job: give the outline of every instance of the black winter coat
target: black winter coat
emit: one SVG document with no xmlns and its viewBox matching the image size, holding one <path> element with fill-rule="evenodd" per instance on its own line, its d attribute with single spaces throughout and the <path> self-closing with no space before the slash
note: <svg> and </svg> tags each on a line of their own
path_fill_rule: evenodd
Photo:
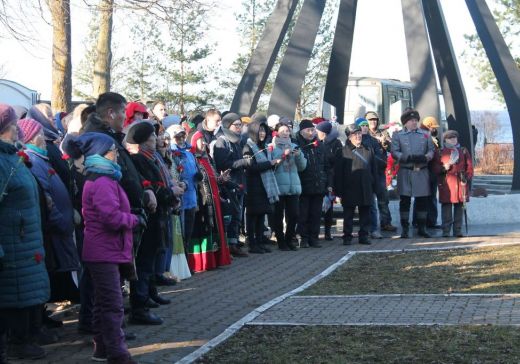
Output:
<svg viewBox="0 0 520 364">
<path fill-rule="evenodd" d="M 323 195 L 327 193 L 327 187 L 332 187 L 333 181 L 333 177 L 330 162 L 327 158 L 327 148 L 320 142 L 315 139 L 313 140 L 319 144 L 315 147 L 311 141 L 306 140 L 300 135 L 298 135 L 298 144 L 307 160 L 307 166 L 305 170 L 299 173 L 302 189 L 302 195 Z"/>
<path fill-rule="evenodd" d="M 243 149 L 244 158 L 251 158 L 251 163 L 246 169 L 246 180 L 247 190 L 245 200 L 246 209 L 247 214 L 257 215 L 262 214 L 271 214 L 274 210 L 274 205 L 270 203 L 261 178 L 261 173 L 267 170 L 275 168 L 269 161 L 258 162 L 254 153 L 250 146 L 246 144 Z M 259 123 L 253 122 L 248 127 L 249 138 L 257 145 L 260 150 L 264 149 L 266 144 L 259 141 L 258 134 L 260 127 L 264 127 L 267 133 L 269 129 L 266 123 Z M 267 151 L 262 151 L 262 153 L 267 156 Z"/>
<path fill-rule="evenodd" d="M 335 165 L 334 182 L 334 188 L 336 195 L 342 199 L 342 204 L 346 206 L 370 206 L 373 201 L 373 194 L 375 181 L 376 169 L 373 150 L 362 145 L 357 149 L 349 140 L 338 155 L 338 159 Z M 366 161 L 366 162 L 354 152 L 355 151 L 360 154 Z"/>
<path fill-rule="evenodd" d="M 124 135 L 123 133 L 115 133 L 106 122 L 102 121 L 97 114 L 93 113 L 88 118 L 82 129 L 82 133 L 89 132 L 97 132 L 106 134 L 113 138 L 119 153 L 118 164 L 121 166 L 122 178 L 119 183 L 127 195 L 132 208 L 144 208 L 143 198 L 144 190 L 142 185 L 143 179 L 142 177 L 136 168 L 127 150 L 123 147 L 122 142 Z"/>
<path fill-rule="evenodd" d="M 376 183 L 374 186 L 374 193 L 381 193 L 386 187 L 386 178 L 385 174 L 387 163 L 387 153 L 382 147 L 378 140 L 374 137 L 368 134 L 362 136 L 362 144 L 366 147 L 373 150 L 375 165 L 376 173 L 373 178 L 376 178 Z"/>
<path fill-rule="evenodd" d="M 213 150 L 213 159 L 218 173 L 220 173 L 230 169 L 231 181 L 238 185 L 245 183 L 245 174 L 244 169 L 251 163 L 251 159 L 245 159 L 243 156 L 242 146 L 240 142 L 240 136 L 237 136 L 229 130 L 222 127 L 221 130 L 223 134 L 219 136 L 215 143 Z"/>
</svg>

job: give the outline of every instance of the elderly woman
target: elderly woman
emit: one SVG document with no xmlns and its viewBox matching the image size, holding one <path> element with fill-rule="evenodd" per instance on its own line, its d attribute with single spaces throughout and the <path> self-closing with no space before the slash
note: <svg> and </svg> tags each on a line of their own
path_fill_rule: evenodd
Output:
<svg viewBox="0 0 520 364">
<path fill-rule="evenodd" d="M 449 237 L 453 227 L 453 236 L 458 237 L 462 237 L 463 203 L 469 201 L 469 186 L 468 182 L 473 178 L 473 169 L 472 158 L 468 150 L 458 144 L 458 133 L 453 130 L 449 130 L 444 133 L 443 138 L 444 146 L 435 156 L 433 163 L 433 169 L 438 177 L 439 199 L 442 205 L 442 223 L 443 237 Z"/>
<path fill-rule="evenodd" d="M 195 272 L 199 272 L 215 268 L 218 266 L 231 264 L 231 258 L 225 234 L 218 181 L 225 182 L 229 177 L 229 171 L 219 176 L 216 175 L 215 169 L 210 160 L 207 151 L 207 146 L 204 135 L 201 131 L 196 131 L 192 137 L 191 142 L 192 147 L 191 151 L 196 158 L 199 169 L 202 175 L 202 180 L 198 187 L 198 210 L 195 216 L 195 223 L 191 242 L 189 243 L 188 258 L 190 269 Z"/>
<path fill-rule="evenodd" d="M 74 239 L 74 215 L 72 202 L 66 187 L 49 162 L 43 128 L 41 124 L 32 119 L 23 119 L 18 121 L 18 126 L 23 132 L 23 140 L 32 165 L 31 171 L 39 184 L 47 202 L 44 207 L 46 219 L 42 219 L 42 227 L 47 254 L 52 259 L 46 259 L 47 268 L 51 276 L 51 290 L 53 299 L 69 298 L 65 293 L 66 286 L 71 290 L 74 286 L 70 272 L 79 270 L 79 259 Z"/>
<path fill-rule="evenodd" d="M 34 343 L 30 337 L 31 318 L 40 313 L 40 308 L 49 298 L 49 282 L 44 260 L 44 253 L 37 183 L 24 163 L 29 160 L 25 153 L 17 152 L 15 145 L 18 141 L 17 118 L 13 109 L 8 105 L 0 104 L 0 263 L 0 362 L 7 362 L 7 331 L 11 330 L 9 352 L 11 356 L 24 359 L 36 359 L 45 356 L 45 351 Z"/>
</svg>

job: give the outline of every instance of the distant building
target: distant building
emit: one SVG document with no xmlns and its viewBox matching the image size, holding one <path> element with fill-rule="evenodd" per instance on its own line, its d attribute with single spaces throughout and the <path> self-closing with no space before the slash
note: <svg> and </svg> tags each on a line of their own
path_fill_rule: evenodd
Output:
<svg viewBox="0 0 520 364">
<path fill-rule="evenodd" d="M 36 91 L 28 88 L 16 82 L 4 79 L 0 79 L 0 102 L 5 103 L 11 105 L 19 105 L 24 107 L 29 108 L 33 105 L 39 102 L 39 93 Z"/>
</svg>

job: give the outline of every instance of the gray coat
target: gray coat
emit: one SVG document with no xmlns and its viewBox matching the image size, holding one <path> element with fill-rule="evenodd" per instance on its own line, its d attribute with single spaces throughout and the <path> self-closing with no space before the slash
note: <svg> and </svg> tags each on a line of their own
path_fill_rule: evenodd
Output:
<svg viewBox="0 0 520 364">
<path fill-rule="evenodd" d="M 428 196 L 431 194 L 429 177 L 428 163 L 415 163 L 409 161 L 409 157 L 413 155 L 423 155 L 429 160 L 433 159 L 434 149 L 432 138 L 422 130 L 418 129 L 414 131 L 408 131 L 404 130 L 398 133 L 393 134 L 391 152 L 394 159 L 399 162 L 400 167 L 397 177 L 397 187 L 400 195 L 416 197 Z"/>
</svg>

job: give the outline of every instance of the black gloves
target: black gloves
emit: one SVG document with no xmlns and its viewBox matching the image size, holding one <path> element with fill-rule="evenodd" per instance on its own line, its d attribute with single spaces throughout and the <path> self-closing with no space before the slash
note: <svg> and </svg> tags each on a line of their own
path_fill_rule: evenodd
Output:
<svg viewBox="0 0 520 364">
<path fill-rule="evenodd" d="M 412 163 L 426 163 L 428 162 L 426 156 L 424 155 L 410 155 L 407 160 L 407 162 Z"/>
<path fill-rule="evenodd" d="M 144 209 L 133 208 L 131 211 L 132 213 L 138 217 L 138 225 L 136 225 L 135 229 L 142 229 L 142 230 L 146 229 L 147 225 L 147 220 L 148 218 L 146 213 L 144 210 Z"/>
</svg>

